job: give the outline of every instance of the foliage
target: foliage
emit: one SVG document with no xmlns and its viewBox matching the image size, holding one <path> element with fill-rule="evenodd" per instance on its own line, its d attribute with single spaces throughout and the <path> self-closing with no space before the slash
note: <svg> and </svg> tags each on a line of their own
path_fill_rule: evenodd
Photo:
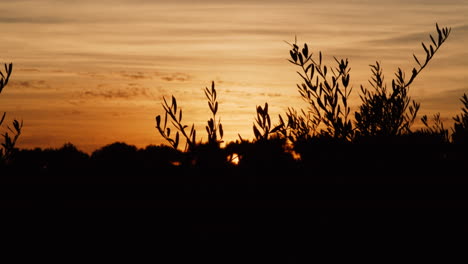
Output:
<svg viewBox="0 0 468 264">
<path fill-rule="evenodd" d="M 412 74 L 409 80 L 405 80 L 405 74 L 400 67 L 395 74 L 396 78 L 392 80 L 391 91 L 387 91 L 387 87 L 384 81 L 384 76 L 379 61 L 374 65 L 370 65 L 372 73 L 372 78 L 369 82 L 373 89 L 370 90 L 361 85 L 361 93 L 360 97 L 362 101 L 358 111 L 355 114 L 355 124 L 358 135 L 363 136 L 394 136 L 411 132 L 410 128 L 416 117 L 420 104 L 411 99 L 409 95 L 409 87 L 420 73 L 428 64 L 442 44 L 446 41 L 451 31 L 450 27 L 440 29 L 436 23 L 437 37 L 437 42 L 431 34 L 430 37 L 432 43 L 428 47 L 422 41 L 422 46 L 426 54 L 425 63 L 421 63 L 417 56 L 413 54 L 414 59 L 418 65 L 417 67 L 412 69 Z"/>
<path fill-rule="evenodd" d="M 211 89 L 210 90 L 207 86 L 205 89 L 205 94 L 208 100 L 208 105 L 213 116 L 213 117 L 209 119 L 207 123 L 206 130 L 208 134 L 208 143 L 217 145 L 222 142 L 220 141 L 223 137 L 223 133 L 224 134 L 222 125 L 220 119 L 216 123 L 216 116 L 218 109 L 217 95 L 215 87 L 214 81 L 212 81 Z M 219 133 L 219 136 L 220 140 L 218 140 L 217 133 Z"/>
<path fill-rule="evenodd" d="M 182 109 L 177 108 L 177 100 L 173 95 L 172 98 L 171 105 L 168 104 L 165 98 L 163 98 L 164 101 L 163 106 L 165 113 L 164 122 L 161 127 L 161 115 L 156 116 L 156 127 L 160 133 L 171 145 L 175 149 L 177 149 L 179 142 L 179 132 L 186 138 L 186 145 L 185 150 L 193 150 L 196 145 L 196 131 L 193 123 L 188 135 L 185 129 L 189 126 L 182 124 Z M 208 101 L 208 105 L 213 116 L 207 122 L 206 130 L 208 134 L 208 143 L 210 144 L 219 146 L 222 141 L 223 135 L 224 134 L 222 125 L 220 119 L 216 120 L 216 116 L 218 109 L 217 94 L 214 83 L 213 81 L 210 90 L 207 86 L 204 91 Z M 171 120 L 171 124 L 178 130 L 175 135 L 175 138 L 171 138 L 171 129 L 167 126 L 168 116 Z"/>
<path fill-rule="evenodd" d="M 12 121 L 13 127 L 7 126 L 7 130 L 11 132 L 11 136 L 8 132 L 2 134 L 3 139 L 3 143 L 1 143 L 2 148 L 0 148 L 0 163 L 5 162 L 9 160 L 15 148 L 16 143 L 21 133 L 22 125 L 23 127 L 23 121 L 20 122 L 17 120 Z M 4 65 L 5 69 L 5 74 L 0 70 L 0 94 L 4 88 L 8 84 L 12 71 L 13 67 L 12 63 Z M 6 114 L 5 111 L 0 119 L 0 125 L 2 125 L 5 119 Z"/>
<path fill-rule="evenodd" d="M 436 113 L 433 117 L 433 125 L 429 125 L 429 123 L 427 115 L 424 115 L 421 119 L 421 120 L 425 127 L 415 132 L 418 134 L 420 134 L 420 136 L 425 136 L 423 135 L 439 138 L 441 142 L 448 143 L 449 141 L 448 130 L 446 129 L 445 128 L 443 123 L 440 117 L 440 113 Z"/>
<path fill-rule="evenodd" d="M 265 103 L 265 106 L 262 108 L 261 106 L 257 106 L 256 111 L 257 109 L 257 116 L 255 120 L 256 124 L 254 122 L 253 127 L 254 135 L 256 140 L 268 140 L 268 137 L 271 132 L 271 120 L 268 111 L 268 103 Z"/>
<path fill-rule="evenodd" d="M 399 67 L 391 84 L 391 91 L 387 90 L 381 65 L 378 61 L 374 65 L 370 65 L 372 76 L 369 82 L 373 89 L 368 89 L 361 85 L 361 93 L 360 98 L 362 102 L 355 114 L 354 127 L 349 116 L 351 111 L 349 104 L 349 100 L 352 90 L 350 86 L 350 71 L 348 59 L 340 59 L 334 58 L 337 66 L 333 67 L 328 67 L 322 63 L 322 52 L 318 53 L 318 60 L 313 58 L 313 54 L 309 51 L 309 47 L 306 42 L 301 49 L 297 44 L 297 38 L 294 44 L 290 44 L 292 48 L 289 52 L 290 56 L 289 62 L 301 68 L 298 73 L 302 80 L 297 86 L 301 97 L 308 103 L 309 107 L 305 112 L 302 108 L 299 112 L 293 108 L 288 108 L 286 123 L 280 114 L 280 124 L 272 130 L 293 142 L 302 141 L 314 138 L 326 138 L 345 141 L 353 141 L 358 137 L 381 136 L 396 136 L 411 132 L 410 128 L 416 118 L 420 105 L 409 97 L 409 87 L 420 73 L 428 64 L 442 44 L 446 41 L 451 32 L 450 28 L 441 28 L 436 23 L 437 39 L 430 35 L 432 44 L 428 45 L 421 43 L 427 56 L 422 64 L 417 56 L 413 54 L 414 59 L 419 66 L 413 68 L 411 77 L 406 81 L 404 71 Z"/>
<path fill-rule="evenodd" d="M 456 116 L 452 119 L 455 121 L 453 129 L 452 139 L 454 143 L 461 143 L 465 144 L 468 143 L 468 97 L 465 93 L 460 100 L 463 104 L 462 110 L 462 114 Z"/>
<path fill-rule="evenodd" d="M 190 132 L 188 135 L 185 129 L 189 127 L 182 124 L 182 109 L 177 109 L 177 103 L 176 99 L 173 95 L 172 98 L 171 105 L 168 104 L 165 98 L 163 98 L 164 102 L 163 107 L 165 111 L 165 114 L 163 126 L 161 128 L 161 115 L 156 116 L 156 127 L 161 135 L 169 142 L 174 149 L 177 149 L 179 142 L 179 132 L 185 137 L 186 143 L 185 150 L 193 148 L 195 144 L 196 132 L 193 123 Z M 171 129 L 167 125 L 168 118 L 169 116 L 174 127 L 178 130 L 175 135 L 175 138 L 171 138 Z"/>
<path fill-rule="evenodd" d="M 348 104 L 348 99 L 352 90 L 349 86 L 350 76 L 349 74 L 350 70 L 347 59 L 335 60 L 337 64 L 336 68 L 328 67 L 322 63 L 322 53 L 319 51 L 318 61 L 313 59 L 313 54 L 309 52 L 308 44 L 305 44 L 301 50 L 296 41 L 291 48 L 289 62 L 301 68 L 301 72 L 297 72 L 303 81 L 300 85 L 296 85 L 301 96 L 309 105 L 307 113 L 303 110 L 299 116 L 296 110 L 292 109 L 286 114 L 289 123 L 285 124 L 280 116 L 280 125 L 286 125 L 285 129 L 293 131 L 289 133 L 293 140 L 299 137 L 312 137 L 317 135 L 343 139 L 351 139 L 352 135 L 352 125 L 349 119 L 350 108 Z M 320 125 L 324 126 L 322 129 Z"/>
</svg>

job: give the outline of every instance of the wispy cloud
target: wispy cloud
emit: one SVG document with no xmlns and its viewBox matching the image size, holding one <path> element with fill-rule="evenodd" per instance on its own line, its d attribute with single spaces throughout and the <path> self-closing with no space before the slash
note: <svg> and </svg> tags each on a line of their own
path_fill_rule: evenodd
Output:
<svg viewBox="0 0 468 264">
<path fill-rule="evenodd" d="M 192 76 L 188 74 L 184 73 L 172 73 L 174 74 L 165 75 L 160 78 L 163 80 L 169 82 L 177 81 L 179 82 L 183 82 L 188 81 L 192 79 Z"/>
<path fill-rule="evenodd" d="M 151 79 L 154 77 L 150 75 L 150 74 L 142 72 L 127 72 L 123 71 L 119 73 L 119 76 L 124 78 L 131 79 L 139 80 L 140 79 Z"/>
<path fill-rule="evenodd" d="M 26 89 L 35 90 L 48 90 L 53 88 L 48 84 L 49 83 L 45 80 L 11 80 L 9 83 L 10 88 L 13 90 L 22 90 Z"/>
<path fill-rule="evenodd" d="M 15 72 L 30 72 L 28 73 L 37 72 L 41 72 L 41 70 L 36 68 L 15 68 Z"/>
<path fill-rule="evenodd" d="M 143 87 L 136 87 L 133 85 L 129 85 L 129 87 L 119 88 L 108 88 L 104 85 L 98 85 L 96 89 L 92 90 L 86 90 L 79 93 L 77 97 L 82 99 L 91 98 L 115 99 L 127 99 L 125 100 L 136 98 L 154 98 L 154 96 L 150 90 L 150 89 Z"/>
</svg>

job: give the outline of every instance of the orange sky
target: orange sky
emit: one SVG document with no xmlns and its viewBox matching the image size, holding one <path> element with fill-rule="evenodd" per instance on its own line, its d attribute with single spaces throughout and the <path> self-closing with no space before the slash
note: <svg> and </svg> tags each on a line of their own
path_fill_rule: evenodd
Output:
<svg viewBox="0 0 468 264">
<path fill-rule="evenodd" d="M 206 139 L 204 126 L 210 114 L 203 91 L 214 80 L 216 84 L 220 106 L 219 112 L 227 141 L 236 140 L 238 132 L 245 138 L 253 138 L 252 126 L 256 106 L 269 102 L 273 123 L 277 122 L 277 114 L 282 113 L 289 107 L 304 107 L 294 84 L 300 81 L 295 68 L 287 62 L 289 47 L 284 41 L 293 41 L 296 34 L 300 43 L 307 42 L 314 52 L 322 51 L 326 62 L 333 63 L 333 56 L 350 59 L 354 104 L 358 104 L 359 86 L 367 83 L 370 71 L 368 66 L 377 60 L 382 63 L 388 82 L 399 65 L 407 70 L 413 66 L 412 53 L 422 54 L 421 41 L 429 41 L 428 34 L 434 32 L 436 21 L 442 26 L 452 27 L 452 34 L 433 60 L 411 87 L 411 95 L 421 103 L 420 116 L 440 112 L 449 128 L 453 116 L 460 112 L 459 98 L 467 92 L 468 52 L 465 47 L 468 40 L 468 2 L 463 0 L 435 1 L 431 0 L 341 1 L 218 1 L 80 0 L 15 0 L 0 4 L 2 37 L 0 44 L 0 62 L 14 62 L 14 68 L 10 83 L 0 95 L 0 111 L 7 111 L 7 121 L 17 118 L 24 120 L 24 128 L 18 144 L 21 148 L 44 147 L 59 147 L 68 141 L 88 152 L 109 143 L 121 141 L 143 147 L 147 145 L 164 143 L 155 128 L 154 116 L 162 113 L 162 97 L 174 95 L 184 110 L 184 121 L 188 124 L 195 123 L 201 139 Z"/>
</svg>

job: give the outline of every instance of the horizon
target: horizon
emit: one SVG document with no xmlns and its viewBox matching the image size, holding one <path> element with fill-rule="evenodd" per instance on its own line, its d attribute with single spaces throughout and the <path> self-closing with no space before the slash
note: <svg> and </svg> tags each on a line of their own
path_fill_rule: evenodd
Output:
<svg viewBox="0 0 468 264">
<path fill-rule="evenodd" d="M 9 83 L 0 96 L 0 111 L 7 111 L 6 124 L 15 118 L 25 122 L 17 148 L 57 148 L 68 142 L 87 153 L 114 142 L 123 142 L 141 148 L 151 145 L 167 144 L 155 127 L 155 116 L 163 113 L 162 98 L 174 95 L 184 112 L 183 122 L 188 125 L 194 123 L 199 132 L 198 140 L 206 141 L 204 127 L 210 116 L 203 90 L 215 82 L 220 104 L 218 114 L 224 127 L 226 142 L 237 140 L 238 133 L 245 139 L 253 139 L 252 124 L 255 117 L 255 107 L 268 101 L 273 124 L 290 106 L 306 108 L 295 86 L 300 80 L 295 68 L 287 62 L 289 47 L 284 41 L 293 42 L 296 35 L 299 44 L 307 43 L 314 54 L 322 51 L 325 64 L 333 65 L 333 57 L 349 59 L 353 92 L 351 106 L 359 103 L 359 85 L 367 86 L 370 75 L 369 65 L 379 61 L 383 67 L 387 83 L 391 82 L 395 70 L 400 67 L 408 73 L 414 64 L 413 53 L 419 56 L 423 53 L 421 42 L 427 42 L 437 23 L 442 27 L 452 27 L 451 36 L 410 88 L 410 96 L 422 104 L 417 120 L 426 114 L 430 117 L 439 111 L 447 129 L 453 124 L 452 117 L 460 113 L 460 97 L 467 92 L 468 53 L 464 49 L 468 36 L 468 24 L 465 20 L 468 7 L 467 1 L 409 1 L 393 0 L 378 4 L 373 1 L 289 1 L 242 1 L 237 3 L 204 0 L 194 3 L 187 1 L 126 1 L 89 1 L 74 2 L 47 0 L 22 0 L 0 5 L 0 9 L 5 16 L 0 19 L 4 38 L 0 43 L 2 63 L 13 63 L 13 72 Z"/>
</svg>

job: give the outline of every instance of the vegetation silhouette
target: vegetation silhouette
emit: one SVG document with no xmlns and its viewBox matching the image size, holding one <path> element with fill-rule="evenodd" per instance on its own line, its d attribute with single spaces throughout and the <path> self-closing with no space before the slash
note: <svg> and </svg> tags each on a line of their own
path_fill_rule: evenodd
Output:
<svg viewBox="0 0 468 264">
<path fill-rule="evenodd" d="M 16 118 L 12 123 L 13 127 L 7 126 L 7 131 L 2 134 L 3 139 L 3 143 L 1 143 L 0 154 L 0 168 L 6 164 L 6 163 L 10 162 L 12 153 L 14 151 L 16 143 L 21 133 L 22 125 L 23 127 L 23 122 L 20 123 Z M 8 83 L 13 69 L 13 64 L 12 63 L 8 64 L 4 64 L 5 72 L 0 71 L 0 94 L 5 87 Z M 6 113 L 5 111 L 0 119 L 0 126 L 2 125 L 5 119 Z M 12 134 L 12 137 L 8 132 L 9 130 Z"/>
<path fill-rule="evenodd" d="M 421 44 L 427 55 L 423 63 L 414 55 L 417 64 L 408 80 L 399 68 L 389 90 L 385 84 L 380 62 L 371 65 L 370 89 L 361 86 L 361 103 L 353 117 L 349 101 L 351 91 L 349 59 L 335 59 L 336 67 L 326 66 L 321 51 L 315 59 L 305 43 L 301 49 L 295 40 L 289 51 L 289 62 L 300 69 L 301 83 L 297 85 L 300 96 L 308 103 L 308 109 L 289 108 L 285 114 L 279 115 L 277 124 L 272 123 L 267 102 L 257 106 L 252 126 L 254 138 L 249 141 L 241 137 L 233 142 L 224 142 L 224 132 L 218 112 L 218 95 L 214 82 L 204 89 L 210 115 L 206 124 L 207 142 L 198 141 L 195 125 L 184 123 L 182 109 L 174 95 L 169 101 L 163 97 L 163 114 L 155 116 L 156 130 L 169 144 L 139 148 L 120 141 L 106 145 L 87 155 L 69 142 L 58 148 L 15 149 L 14 145 L 21 131 L 22 123 L 13 122 L 13 138 L 5 132 L 0 173 L 0 200 L 27 200 L 30 206 L 42 208 L 48 205 L 77 208 L 88 207 L 145 207 L 153 214 L 134 218 L 132 227 L 146 234 L 150 230 L 159 230 L 152 237 L 177 240 L 186 233 L 194 233 L 206 240 L 218 241 L 223 235 L 254 247 L 263 244 L 278 252 L 285 249 L 283 241 L 287 241 L 289 249 L 306 248 L 323 248 L 335 244 L 337 237 L 348 237 L 344 244 L 355 243 L 355 237 L 367 237 L 370 242 L 379 237 L 400 239 L 408 234 L 421 240 L 433 241 L 439 231 L 466 235 L 467 216 L 435 209 L 465 207 L 468 194 L 465 189 L 468 167 L 468 96 L 462 95 L 462 113 L 453 118 L 455 122 L 450 135 L 438 113 L 430 121 L 426 115 L 422 117 L 423 128 L 413 131 L 411 127 L 421 106 L 410 97 L 409 88 L 449 36 L 450 29 L 436 26 L 437 37 L 431 36 L 432 45 Z M 8 66 L 6 77 L 0 80 L 2 90 L 7 83 L 12 67 Z M 413 208 L 429 208 L 420 215 Z M 447 237 L 439 234 L 440 241 L 447 241 Z"/>
<path fill-rule="evenodd" d="M 451 28 L 441 28 L 436 24 L 436 36 L 429 35 L 431 44 L 421 44 L 427 57 L 423 60 L 412 54 L 417 66 L 413 68 L 409 80 L 402 69 L 398 68 L 389 90 L 385 83 L 381 63 L 377 62 L 371 66 L 370 90 L 361 84 L 360 98 L 362 102 L 352 120 L 349 100 L 352 90 L 350 86 L 350 69 L 348 59 L 335 59 L 336 67 L 328 67 L 323 61 L 321 51 L 315 59 L 306 42 L 301 49 L 297 44 L 297 38 L 291 46 L 289 62 L 301 69 L 298 73 L 302 81 L 297 87 L 300 95 L 309 105 L 308 110 L 289 108 L 285 116 L 279 115 L 279 124 L 273 126 L 268 111 L 268 103 L 256 107 L 257 114 L 253 126 L 254 138 L 251 142 L 239 136 L 240 141 L 230 142 L 224 149 L 220 149 L 216 134 L 216 115 L 218 106 L 214 81 L 210 89 L 206 88 L 205 92 L 212 115 L 206 127 L 209 139 L 207 143 L 196 142 L 196 129 L 192 123 L 189 135 L 184 131 L 189 126 L 181 124 L 182 110 L 177 107 L 177 100 L 173 95 L 170 106 L 164 98 L 163 106 L 165 113 L 163 125 L 159 114 L 156 118 L 156 126 L 159 132 L 175 150 L 179 145 L 179 131 L 186 139 L 186 153 L 189 158 L 181 162 L 193 167 L 200 165 L 199 160 L 205 157 L 203 166 L 226 166 L 234 156 L 237 160 L 237 168 L 247 168 L 267 175 L 281 168 L 287 171 L 307 168 L 312 175 L 351 175 L 350 168 L 360 165 L 366 167 L 366 171 L 358 170 L 357 174 L 367 176 L 379 174 L 397 178 L 403 174 L 416 173 L 421 169 L 414 161 L 426 162 L 431 160 L 436 164 L 445 164 L 433 157 L 452 157 L 460 163 L 464 156 L 453 154 L 454 148 L 447 129 L 445 129 L 439 114 L 434 115 L 432 126 L 426 115 L 421 118 L 424 128 L 412 131 L 411 126 L 415 121 L 420 104 L 410 98 L 409 88 L 450 35 Z M 463 116 L 455 117 L 454 138 L 458 137 L 466 127 L 466 108 Z M 174 138 L 169 138 L 171 130 L 167 125 L 168 116 L 177 130 Z M 220 121 L 218 121 L 220 139 L 223 133 Z M 466 97 L 461 101 L 466 104 Z M 403 168 L 409 168 L 406 173 Z"/>
<path fill-rule="evenodd" d="M 59 149 L 46 149 L 20 150 L 13 148 L 23 126 L 17 120 L 13 122 L 14 137 L 5 132 L 2 156 L 5 171 L 48 173 L 58 174 L 63 173 L 79 174 L 88 171 L 96 171 L 98 175 L 169 175 L 173 174 L 214 176 L 255 174 L 259 177 L 271 177 L 275 174 L 293 176 L 306 175 L 315 181 L 330 182 L 343 182 L 343 178 L 362 177 L 376 181 L 376 175 L 382 175 L 381 180 L 386 181 L 386 177 L 396 179 L 412 173 L 424 175 L 425 168 L 420 164 L 430 164 L 441 172 L 466 161 L 466 151 L 462 150 L 466 142 L 468 127 L 468 100 L 466 94 L 460 99 L 463 104 L 462 114 L 453 118 L 455 122 L 450 134 L 444 125 L 438 112 L 430 121 L 426 115 L 422 117 L 423 128 L 413 131 L 411 127 L 417 117 L 420 104 L 410 98 L 409 88 L 450 35 L 451 28 L 442 28 L 436 23 L 436 37 L 430 35 L 431 44 L 421 43 L 426 55 L 424 61 L 413 55 L 417 66 L 412 69 L 409 80 L 401 68 L 397 70 L 388 90 L 380 62 L 371 66 L 370 90 L 361 84 L 360 95 L 361 103 L 355 112 L 353 120 L 349 99 L 353 90 L 350 84 L 351 71 L 348 59 L 335 59 L 336 67 L 326 66 L 321 51 L 315 57 L 306 42 L 301 48 L 296 42 L 290 43 L 289 62 L 301 70 L 297 72 L 301 80 L 297 86 L 300 97 L 308 103 L 308 109 L 288 108 L 286 114 L 278 116 L 278 124 L 273 124 L 270 116 L 268 102 L 256 107 L 256 116 L 252 126 L 254 136 L 253 140 L 245 140 L 239 134 L 239 139 L 232 142 L 223 142 L 224 131 L 218 112 L 219 106 L 217 90 L 213 81 L 204 91 L 211 115 L 206 124 L 207 142 L 198 141 L 195 124 L 188 125 L 183 122 L 183 111 L 174 95 L 168 101 L 164 96 L 162 106 L 165 114 L 156 116 L 156 130 L 170 145 L 150 146 L 140 149 L 122 142 L 116 142 L 96 150 L 90 155 L 82 152 L 69 142 Z M 0 81 L 2 89 L 8 83 L 12 70 L 12 64 L 4 66 L 6 73 Z M 186 144 L 181 151 L 182 140 Z"/>
</svg>

